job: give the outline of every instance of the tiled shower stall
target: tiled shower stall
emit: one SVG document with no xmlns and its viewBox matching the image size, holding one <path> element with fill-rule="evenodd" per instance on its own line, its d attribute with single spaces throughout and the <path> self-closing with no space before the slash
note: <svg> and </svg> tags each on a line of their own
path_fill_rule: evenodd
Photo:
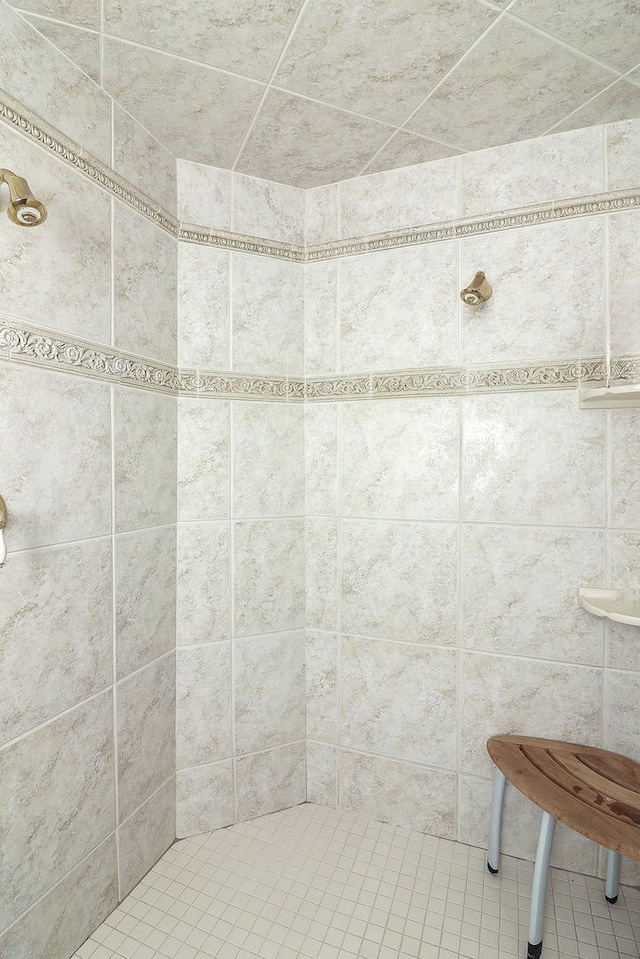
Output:
<svg viewBox="0 0 640 959">
<path fill-rule="evenodd" d="M 491 771 L 483 743 L 492 732 L 526 732 L 599 744 L 638 757 L 640 655 L 634 627 L 602 623 L 576 606 L 578 584 L 637 585 L 640 574 L 639 412 L 578 409 L 579 378 L 602 377 L 606 362 L 638 375 L 638 121 L 588 128 L 304 191 L 176 159 L 4 3 L 0 153 L 3 164 L 24 172 L 50 209 L 44 229 L 24 232 L 1 219 L 1 492 L 8 506 L 8 562 L 0 572 L 0 952 L 11 959 L 66 959 L 174 841 L 306 801 L 337 807 L 476 846 L 485 842 Z M 512 793 L 507 807 L 506 852 L 533 857 L 536 810 Z M 559 831 L 554 862 L 591 876 L 603 870 L 595 847 L 572 832 Z M 462 305 L 458 294 L 479 268 L 489 276 L 495 295 L 481 310 Z M 27 64 L 38 61 L 36 84 Z"/>
</svg>

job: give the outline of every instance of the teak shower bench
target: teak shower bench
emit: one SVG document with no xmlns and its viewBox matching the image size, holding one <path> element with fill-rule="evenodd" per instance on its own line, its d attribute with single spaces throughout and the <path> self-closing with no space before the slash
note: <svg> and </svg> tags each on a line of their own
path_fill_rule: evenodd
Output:
<svg viewBox="0 0 640 959">
<path fill-rule="evenodd" d="M 621 855 L 640 861 L 640 765 L 627 757 L 601 749 L 577 744 L 533 737 L 504 735 L 491 737 L 487 743 L 487 749 L 496 767 L 494 779 L 487 867 L 492 874 L 498 872 L 500 845 L 500 829 L 506 779 L 543 811 L 534 870 L 527 959 L 539 959 L 541 954 L 546 886 L 556 819 L 609 850 L 605 895 L 609 903 L 617 901 Z"/>
</svg>

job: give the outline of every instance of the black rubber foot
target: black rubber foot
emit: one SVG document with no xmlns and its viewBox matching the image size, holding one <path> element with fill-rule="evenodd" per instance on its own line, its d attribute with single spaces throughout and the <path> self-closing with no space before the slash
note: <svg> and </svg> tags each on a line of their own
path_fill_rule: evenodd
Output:
<svg viewBox="0 0 640 959">
<path fill-rule="evenodd" d="M 528 942 L 527 959 L 540 959 L 541 954 L 542 950 L 542 942 L 534 945 Z"/>
<path fill-rule="evenodd" d="M 488 870 L 491 874 L 497 874 L 498 872 L 498 868 L 493 868 L 489 862 L 487 862 L 487 866 Z"/>
<path fill-rule="evenodd" d="M 618 899 L 618 895 L 612 898 L 609 898 L 605 893 L 605 898 L 607 902 L 611 904 L 615 904 L 616 903 Z"/>
</svg>

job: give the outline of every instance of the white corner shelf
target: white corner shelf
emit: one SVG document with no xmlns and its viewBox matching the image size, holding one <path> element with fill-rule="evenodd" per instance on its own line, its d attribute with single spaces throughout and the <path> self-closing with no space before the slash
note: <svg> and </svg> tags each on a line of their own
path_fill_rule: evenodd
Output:
<svg viewBox="0 0 640 959">
<path fill-rule="evenodd" d="M 619 408 L 640 407 L 640 384 L 626 384 L 622 385 L 593 387 L 595 386 L 581 385 L 579 394 L 580 408 Z"/>
<path fill-rule="evenodd" d="M 618 589 L 599 587 L 578 587 L 578 604 L 591 613 L 599 617 L 605 617 L 617 622 L 633 625 L 640 626 L 640 589 Z"/>
</svg>

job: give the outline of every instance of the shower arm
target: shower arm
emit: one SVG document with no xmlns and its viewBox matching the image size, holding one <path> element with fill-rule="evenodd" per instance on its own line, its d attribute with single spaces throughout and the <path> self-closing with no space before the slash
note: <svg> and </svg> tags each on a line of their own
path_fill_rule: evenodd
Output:
<svg viewBox="0 0 640 959">
<path fill-rule="evenodd" d="M 47 218 L 47 211 L 44 205 L 35 198 L 26 180 L 7 168 L 0 168 L 0 183 L 6 183 L 10 193 L 10 200 L 7 212 L 11 220 L 18 225 L 25 226 L 37 226 Z"/>
</svg>

